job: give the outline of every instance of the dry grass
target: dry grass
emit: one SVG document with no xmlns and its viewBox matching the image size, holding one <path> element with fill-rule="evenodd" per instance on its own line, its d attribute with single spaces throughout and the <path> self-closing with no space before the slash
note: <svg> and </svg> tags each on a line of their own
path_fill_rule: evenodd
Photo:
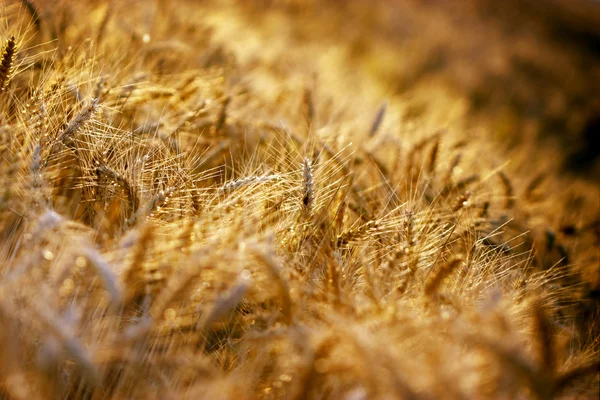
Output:
<svg viewBox="0 0 600 400">
<path fill-rule="evenodd" d="M 77 398 L 260 398 L 327 399 L 450 398 L 550 398 L 596 395 L 598 382 L 598 262 L 599 189 L 593 181 L 563 176 L 558 152 L 530 135 L 516 141 L 495 133 L 497 118 L 469 112 L 468 102 L 440 79 L 426 80 L 410 91 L 406 79 L 420 80 L 431 51 L 413 52 L 413 43 L 395 43 L 383 10 L 390 4 L 375 2 L 368 13 L 362 2 L 272 1 L 187 1 L 125 2 L 7 1 L 1 6 L 0 125 L 0 399 Z M 437 11 L 408 0 L 392 3 L 410 15 L 436 15 Z M 440 24 L 441 33 L 458 37 L 453 27 Z M 420 61 L 401 61 L 410 53 Z"/>
</svg>

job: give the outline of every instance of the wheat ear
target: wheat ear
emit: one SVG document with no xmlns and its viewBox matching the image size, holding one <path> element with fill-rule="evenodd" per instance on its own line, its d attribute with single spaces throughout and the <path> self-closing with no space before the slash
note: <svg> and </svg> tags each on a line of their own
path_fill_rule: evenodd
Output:
<svg viewBox="0 0 600 400">
<path fill-rule="evenodd" d="M 5 91 L 12 77 L 13 67 L 17 47 L 15 37 L 11 35 L 11 38 L 7 39 L 0 64 L 0 90 Z"/>
<path fill-rule="evenodd" d="M 302 199 L 304 210 L 308 215 L 312 211 L 314 204 L 314 181 L 312 163 L 308 158 L 304 158 L 303 163 L 303 179 L 304 185 L 303 192 L 303 199 Z"/>
</svg>

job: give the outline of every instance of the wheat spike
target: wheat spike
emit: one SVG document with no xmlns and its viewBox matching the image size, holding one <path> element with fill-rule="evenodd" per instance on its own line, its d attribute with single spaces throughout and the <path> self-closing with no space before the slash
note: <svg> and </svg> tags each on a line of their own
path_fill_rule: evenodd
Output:
<svg viewBox="0 0 600 400">
<path fill-rule="evenodd" d="M 15 37 L 11 36 L 10 38 L 6 40 L 4 48 L 2 55 L 2 60 L 0 63 L 0 90 L 5 91 L 12 77 L 13 69 L 17 47 Z"/>
<path fill-rule="evenodd" d="M 315 199 L 314 192 L 314 181 L 312 163 L 308 158 L 304 158 L 303 163 L 303 193 L 302 202 L 304 210 L 307 214 L 311 212 L 313 208 Z"/>
</svg>

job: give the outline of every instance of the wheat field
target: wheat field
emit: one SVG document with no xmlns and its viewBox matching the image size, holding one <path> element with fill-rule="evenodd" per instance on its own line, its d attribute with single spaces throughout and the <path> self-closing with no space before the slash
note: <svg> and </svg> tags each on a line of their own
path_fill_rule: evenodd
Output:
<svg viewBox="0 0 600 400">
<path fill-rule="evenodd" d="M 600 68 L 584 53 L 561 53 L 541 31 L 525 31 L 509 42 L 498 27 L 476 16 L 484 0 L 464 1 L 465 10 L 415 0 L 361 1 L 310 0 L 4 1 L 0 5 L 0 325 L 0 399 L 517 399 L 597 398 L 599 385 L 600 191 L 596 166 L 569 173 L 569 150 L 582 139 L 576 135 L 592 113 Z M 534 103 L 544 112 L 531 118 L 523 105 Z"/>
</svg>

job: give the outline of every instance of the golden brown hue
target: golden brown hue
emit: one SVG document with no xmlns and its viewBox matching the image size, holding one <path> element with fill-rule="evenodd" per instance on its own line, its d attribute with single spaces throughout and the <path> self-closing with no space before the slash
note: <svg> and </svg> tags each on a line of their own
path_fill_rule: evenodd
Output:
<svg viewBox="0 0 600 400">
<path fill-rule="evenodd" d="M 463 71 L 457 66 L 478 40 L 450 44 L 466 36 L 450 15 L 474 20 L 483 1 L 473 0 L 466 8 L 439 19 L 444 7 L 411 0 L 381 2 L 295 1 L 179 1 L 9 1 L 2 5 L 0 83 L 0 245 L 0 397 L 14 399 L 75 398 L 379 399 L 398 398 L 516 398 L 548 399 L 575 395 L 594 396 L 598 383 L 599 190 L 594 181 L 564 174 L 563 154 L 540 135 L 546 114 L 536 115 L 533 129 L 521 107 L 496 113 L 503 97 L 488 96 L 484 107 L 479 92 L 487 94 L 490 69 L 506 79 L 516 71 L 503 64 L 512 52 L 531 51 L 529 36 L 514 47 L 493 29 L 477 25 L 495 53 L 495 60 L 476 60 Z M 573 85 L 555 90 L 566 111 L 584 88 L 576 78 Z M 524 93 L 506 94 L 507 98 L 537 99 L 538 85 L 525 79 Z M 591 103 L 573 112 L 575 131 L 595 106 Z M 519 125 L 531 128 L 520 139 L 511 131 Z M 569 70 L 571 57 L 552 68 Z M 546 53 L 535 54 L 544 70 Z M 462 90 L 456 81 L 472 79 Z M 424 38 L 410 36 L 423 28 Z"/>
</svg>

